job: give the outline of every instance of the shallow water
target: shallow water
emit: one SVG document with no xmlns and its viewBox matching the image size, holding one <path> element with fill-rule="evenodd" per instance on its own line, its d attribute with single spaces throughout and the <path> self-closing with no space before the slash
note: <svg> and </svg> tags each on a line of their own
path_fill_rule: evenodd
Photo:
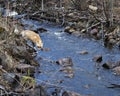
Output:
<svg viewBox="0 0 120 96">
<path fill-rule="evenodd" d="M 41 33 L 40 34 L 42 39 L 44 43 L 44 47 L 46 48 L 50 48 L 50 51 L 39 51 L 37 56 L 36 58 L 40 64 L 40 67 L 38 68 L 36 73 L 35 76 L 38 84 L 42 84 L 47 87 L 49 86 L 53 86 L 62 87 L 63 90 L 71 90 L 77 92 L 81 94 L 89 94 L 93 96 L 120 96 L 120 89 L 113 89 L 107 88 L 108 85 L 109 87 L 111 83 L 120 84 L 120 80 L 119 76 L 115 76 L 112 71 L 108 70 L 106 70 L 101 67 L 103 63 L 109 60 L 110 61 L 118 61 L 120 57 L 120 53 L 118 49 L 115 48 L 111 50 L 104 47 L 101 41 L 98 41 L 81 37 L 76 37 L 63 32 L 64 29 L 61 27 L 51 24 L 44 24 L 32 21 L 29 21 L 28 24 L 34 24 L 33 29 L 40 27 L 46 28 L 48 31 L 49 32 Z M 66 74 L 62 72 L 59 71 L 61 67 L 59 65 L 52 63 L 51 62 L 51 61 L 55 61 L 61 58 L 65 58 L 63 57 L 71 57 L 73 61 L 74 65 L 73 64 L 74 73 L 74 77 L 72 78 L 66 78 L 65 76 Z M 92 60 L 95 55 L 101 55 L 103 56 L 103 60 L 102 63 L 96 63 Z M 88 51 L 88 54 L 82 55 L 81 55 L 78 53 L 82 51 L 84 50 Z M 29 29 L 29 27 L 26 27 L 26 29 Z M 58 83 L 61 81 L 62 81 L 62 83 Z M 42 58 L 44 59 L 39 59 Z"/>
</svg>

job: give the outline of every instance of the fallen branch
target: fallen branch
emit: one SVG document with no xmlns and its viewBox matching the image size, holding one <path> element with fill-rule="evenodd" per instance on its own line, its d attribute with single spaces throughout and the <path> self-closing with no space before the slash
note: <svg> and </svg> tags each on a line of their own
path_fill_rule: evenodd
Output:
<svg viewBox="0 0 120 96">
<path fill-rule="evenodd" d="M 92 28 L 101 24 L 101 22 L 99 22 L 85 29 L 82 29 L 81 32 L 84 32 Z"/>
</svg>

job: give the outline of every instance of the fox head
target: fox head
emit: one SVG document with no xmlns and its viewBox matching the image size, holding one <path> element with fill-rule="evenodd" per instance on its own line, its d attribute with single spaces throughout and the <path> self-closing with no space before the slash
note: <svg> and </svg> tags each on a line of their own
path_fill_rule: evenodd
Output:
<svg viewBox="0 0 120 96">
<path fill-rule="evenodd" d="M 37 42 L 36 41 L 36 45 L 39 50 L 43 48 L 43 44 L 41 40 Z"/>
</svg>

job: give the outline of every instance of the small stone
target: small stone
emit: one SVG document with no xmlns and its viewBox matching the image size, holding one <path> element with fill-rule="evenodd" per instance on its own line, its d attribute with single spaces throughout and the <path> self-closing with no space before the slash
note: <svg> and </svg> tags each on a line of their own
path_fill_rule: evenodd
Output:
<svg viewBox="0 0 120 96">
<path fill-rule="evenodd" d="M 91 30 L 90 33 L 92 35 L 97 35 L 98 32 L 99 31 L 95 28 Z"/>
<path fill-rule="evenodd" d="M 73 68 L 71 67 L 65 67 L 60 70 L 61 71 L 65 73 L 69 74 L 73 73 Z"/>
<path fill-rule="evenodd" d="M 98 63 L 102 62 L 102 56 L 100 55 L 95 56 L 93 59 L 95 62 L 100 62 Z"/>
<path fill-rule="evenodd" d="M 116 75 L 120 75 L 120 66 L 118 67 L 113 68 L 113 70 Z"/>
<path fill-rule="evenodd" d="M 106 69 L 110 69 L 113 68 L 113 67 L 115 63 L 110 61 L 105 62 L 102 66 L 102 67 Z"/>
<path fill-rule="evenodd" d="M 73 63 L 71 58 L 69 57 L 65 57 L 67 58 L 63 58 L 56 61 L 57 64 L 64 66 L 73 66 Z"/>
<path fill-rule="evenodd" d="M 78 31 L 76 31 L 72 33 L 74 36 L 79 37 L 81 36 L 80 32 Z"/>
<path fill-rule="evenodd" d="M 64 32 L 66 32 L 70 34 L 76 31 L 75 29 L 70 27 L 71 26 L 67 26 L 64 30 Z"/>
<path fill-rule="evenodd" d="M 90 10 L 91 9 L 93 11 L 97 11 L 98 9 L 98 7 L 91 5 L 88 6 Z"/>
<path fill-rule="evenodd" d="M 82 29 L 81 32 L 81 33 L 85 33 L 86 31 L 86 29 Z"/>
<path fill-rule="evenodd" d="M 108 61 L 106 62 L 101 66 L 106 69 L 110 69 L 120 66 L 120 61 L 114 62 Z"/>
<path fill-rule="evenodd" d="M 79 53 L 82 55 L 87 54 L 89 53 L 85 50 L 84 50 Z"/>
<path fill-rule="evenodd" d="M 68 15 L 69 17 L 73 17 L 74 15 L 74 13 L 69 13 Z"/>
<path fill-rule="evenodd" d="M 90 84 L 86 84 L 85 86 L 84 84 L 84 88 L 88 89 L 92 86 Z"/>
<path fill-rule="evenodd" d="M 108 38 L 109 40 L 114 38 L 112 34 L 112 37 L 111 34 Z"/>
<path fill-rule="evenodd" d="M 114 65 L 114 67 L 120 66 L 120 61 L 117 61 Z"/>
<path fill-rule="evenodd" d="M 109 43 L 114 44 L 116 43 L 116 40 L 112 39 L 111 40 L 110 38 Z"/>
<path fill-rule="evenodd" d="M 102 36 L 100 33 L 97 33 L 96 38 L 98 40 L 100 40 Z"/>
<path fill-rule="evenodd" d="M 74 76 L 73 72 L 72 74 L 68 74 L 64 76 L 68 78 L 73 78 Z"/>
<path fill-rule="evenodd" d="M 68 27 L 65 27 L 64 32 L 69 32 L 70 28 L 70 26 L 66 26 Z"/>
<path fill-rule="evenodd" d="M 69 31 L 69 33 L 71 33 L 75 32 L 75 29 L 71 28 Z"/>
</svg>

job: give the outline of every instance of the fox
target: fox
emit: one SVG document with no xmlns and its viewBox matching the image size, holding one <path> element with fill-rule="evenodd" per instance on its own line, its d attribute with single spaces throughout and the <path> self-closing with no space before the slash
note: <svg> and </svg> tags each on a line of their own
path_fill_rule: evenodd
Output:
<svg viewBox="0 0 120 96">
<path fill-rule="evenodd" d="M 42 49 L 43 47 L 43 43 L 39 35 L 40 34 L 35 33 L 34 31 L 28 30 L 24 30 L 22 31 L 21 31 L 20 35 L 21 33 L 22 37 L 24 37 L 24 39 L 29 40 L 35 45 L 36 45 L 38 50 Z"/>
</svg>

